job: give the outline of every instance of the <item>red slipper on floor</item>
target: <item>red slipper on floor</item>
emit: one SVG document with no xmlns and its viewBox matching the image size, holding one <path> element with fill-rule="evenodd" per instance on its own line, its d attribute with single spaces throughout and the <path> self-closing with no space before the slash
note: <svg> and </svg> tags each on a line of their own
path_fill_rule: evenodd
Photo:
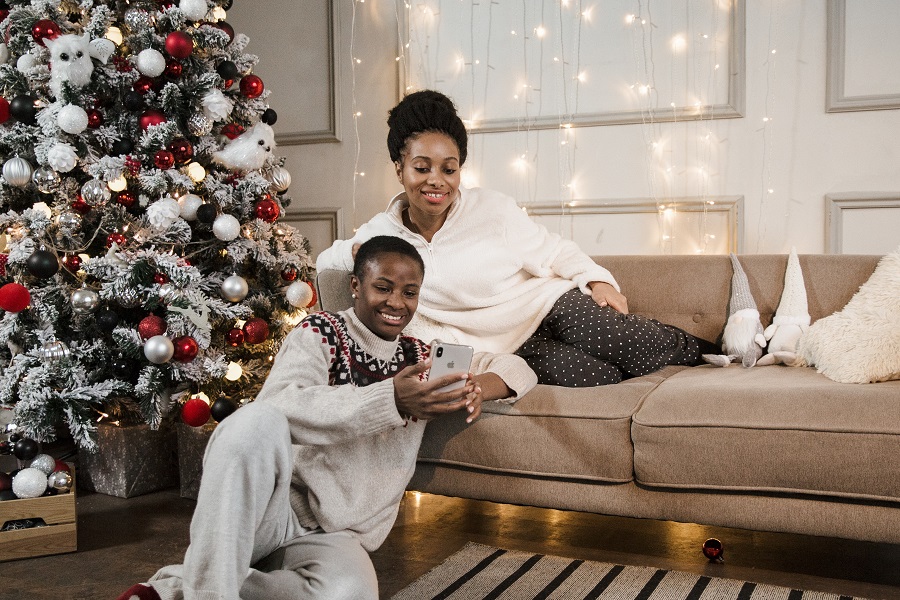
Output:
<svg viewBox="0 0 900 600">
<path fill-rule="evenodd" d="M 118 597 L 116 600 L 161 600 L 160 596 L 152 587 L 140 584 L 135 584 Z"/>
</svg>

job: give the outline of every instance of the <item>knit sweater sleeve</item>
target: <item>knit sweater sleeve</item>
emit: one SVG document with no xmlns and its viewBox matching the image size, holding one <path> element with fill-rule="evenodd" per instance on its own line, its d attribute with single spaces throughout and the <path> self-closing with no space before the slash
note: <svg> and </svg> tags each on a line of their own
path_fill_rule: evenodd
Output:
<svg viewBox="0 0 900 600">
<path fill-rule="evenodd" d="M 514 392 L 514 396 L 498 400 L 499 402 L 511 404 L 521 398 L 535 387 L 538 381 L 535 373 L 520 356 L 509 354 L 496 354 L 484 352 L 479 352 L 474 355 L 471 368 L 472 373 L 476 375 L 489 372 L 494 373 L 500 377 L 507 386 Z"/>
<path fill-rule="evenodd" d="M 331 362 L 331 346 L 311 328 L 297 327 L 286 337 L 269 374 L 256 400 L 273 404 L 287 415 L 293 444 L 326 446 L 343 443 L 403 426 L 405 422 L 396 409 L 393 383 L 391 379 L 363 387 L 350 385 L 330 386 L 328 369 Z"/>
</svg>

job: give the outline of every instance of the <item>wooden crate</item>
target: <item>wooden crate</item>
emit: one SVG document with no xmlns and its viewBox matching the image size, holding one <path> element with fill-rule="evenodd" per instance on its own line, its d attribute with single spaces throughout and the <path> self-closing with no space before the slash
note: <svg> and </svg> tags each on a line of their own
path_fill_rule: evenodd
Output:
<svg viewBox="0 0 900 600">
<path fill-rule="evenodd" d="M 77 551 L 77 545 L 75 488 L 73 484 L 72 491 L 66 494 L 28 499 L 0 501 L 0 527 L 8 521 L 23 519 L 43 519 L 47 526 L 0 532 L 0 561 Z"/>
</svg>

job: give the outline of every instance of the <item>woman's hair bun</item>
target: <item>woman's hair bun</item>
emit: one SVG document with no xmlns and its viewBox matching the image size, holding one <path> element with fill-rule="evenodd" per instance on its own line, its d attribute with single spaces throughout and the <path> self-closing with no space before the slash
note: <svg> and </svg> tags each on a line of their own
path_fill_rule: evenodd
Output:
<svg viewBox="0 0 900 600">
<path fill-rule="evenodd" d="M 442 93 L 434 90 L 421 90 L 407 95 L 390 111 L 387 122 L 389 127 L 387 142 L 391 160 L 396 162 L 401 160 L 401 154 L 409 139 L 426 132 L 441 132 L 452 138 L 457 145 L 460 155 L 460 165 L 464 164 L 467 156 L 467 132 L 464 124 L 458 115 L 452 100 Z"/>
</svg>

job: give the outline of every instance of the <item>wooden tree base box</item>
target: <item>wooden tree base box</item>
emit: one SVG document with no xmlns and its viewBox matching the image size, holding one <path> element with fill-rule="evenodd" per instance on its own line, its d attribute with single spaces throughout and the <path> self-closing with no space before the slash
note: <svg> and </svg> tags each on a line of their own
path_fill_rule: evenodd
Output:
<svg viewBox="0 0 900 600">
<path fill-rule="evenodd" d="M 74 485 L 72 491 L 65 494 L 37 498 L 0 501 L 0 528 L 8 521 L 24 519 L 43 519 L 47 526 L 5 531 L 0 532 L 0 561 L 72 552 L 77 551 L 76 508 Z"/>
</svg>

